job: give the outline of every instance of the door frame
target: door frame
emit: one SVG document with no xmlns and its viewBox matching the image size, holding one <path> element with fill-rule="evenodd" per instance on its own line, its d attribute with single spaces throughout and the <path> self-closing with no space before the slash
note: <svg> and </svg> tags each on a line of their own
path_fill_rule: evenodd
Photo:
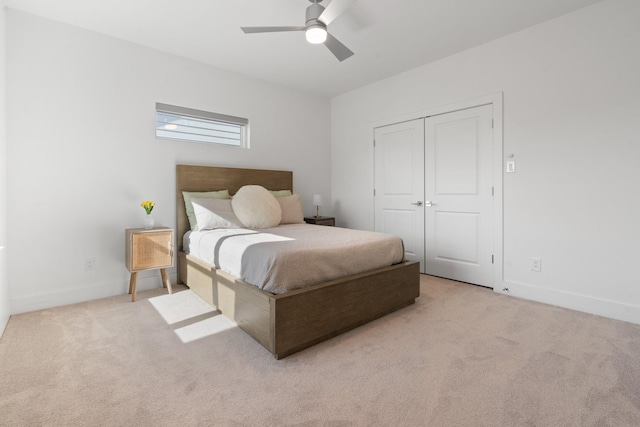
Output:
<svg viewBox="0 0 640 427">
<path fill-rule="evenodd" d="M 493 290 L 501 293 L 501 287 L 504 283 L 503 236 L 503 114 L 503 91 L 494 94 L 430 108 L 374 121 L 370 123 L 370 132 L 371 140 L 374 140 L 375 128 L 402 122 L 439 115 L 490 104 L 493 108 L 493 185 L 494 189 L 493 206 L 493 220 L 492 229 L 494 262 L 493 263 Z M 375 186 L 375 175 L 371 177 L 373 186 Z M 375 215 L 375 199 L 372 208 Z"/>
</svg>

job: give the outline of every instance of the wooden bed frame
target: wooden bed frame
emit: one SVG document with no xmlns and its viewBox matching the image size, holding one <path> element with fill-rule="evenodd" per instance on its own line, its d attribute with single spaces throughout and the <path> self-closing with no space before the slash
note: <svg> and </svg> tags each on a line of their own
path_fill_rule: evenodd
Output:
<svg viewBox="0 0 640 427">
<path fill-rule="evenodd" d="M 178 281 L 187 285 L 191 290 L 217 309 L 279 359 L 330 338 L 413 303 L 419 295 L 419 263 L 407 262 L 277 295 L 266 292 L 183 252 L 182 247 L 182 237 L 189 229 L 182 191 L 211 191 L 228 189 L 232 195 L 244 185 L 257 184 L 271 190 L 293 189 L 293 177 L 291 171 L 280 171 L 184 165 L 176 165 L 176 204 L 178 256 Z"/>
</svg>

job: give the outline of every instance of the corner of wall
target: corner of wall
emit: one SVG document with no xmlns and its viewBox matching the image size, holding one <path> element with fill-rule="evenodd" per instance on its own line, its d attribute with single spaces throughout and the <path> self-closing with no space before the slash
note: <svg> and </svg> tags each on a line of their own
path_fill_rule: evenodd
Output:
<svg viewBox="0 0 640 427">
<path fill-rule="evenodd" d="M 6 98 L 6 42 L 6 18 L 5 0 L 0 0 L 0 154 L 0 194 L 0 336 L 3 333 L 8 322 L 10 313 L 7 266 L 6 259 L 7 223 L 7 208 L 6 203 L 7 195 L 6 174 L 7 170 L 6 119 L 6 106 L 5 102 Z"/>
</svg>

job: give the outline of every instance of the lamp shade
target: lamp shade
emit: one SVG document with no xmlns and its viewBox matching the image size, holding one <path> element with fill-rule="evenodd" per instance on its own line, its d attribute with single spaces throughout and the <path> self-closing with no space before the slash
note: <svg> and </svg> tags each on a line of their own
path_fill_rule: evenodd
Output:
<svg viewBox="0 0 640 427">
<path fill-rule="evenodd" d="M 321 195 L 317 194 L 314 194 L 313 197 L 313 205 L 316 206 L 322 206 L 322 199 Z"/>
</svg>

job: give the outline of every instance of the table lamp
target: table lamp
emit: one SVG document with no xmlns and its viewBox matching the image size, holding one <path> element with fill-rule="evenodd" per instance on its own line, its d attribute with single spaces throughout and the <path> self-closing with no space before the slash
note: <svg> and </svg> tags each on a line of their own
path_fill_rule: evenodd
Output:
<svg viewBox="0 0 640 427">
<path fill-rule="evenodd" d="M 313 205 L 316 206 L 316 216 L 314 217 L 318 218 L 319 216 L 319 206 L 323 205 L 322 204 L 322 199 L 321 195 L 317 194 L 314 194 L 313 197 Z"/>
</svg>

